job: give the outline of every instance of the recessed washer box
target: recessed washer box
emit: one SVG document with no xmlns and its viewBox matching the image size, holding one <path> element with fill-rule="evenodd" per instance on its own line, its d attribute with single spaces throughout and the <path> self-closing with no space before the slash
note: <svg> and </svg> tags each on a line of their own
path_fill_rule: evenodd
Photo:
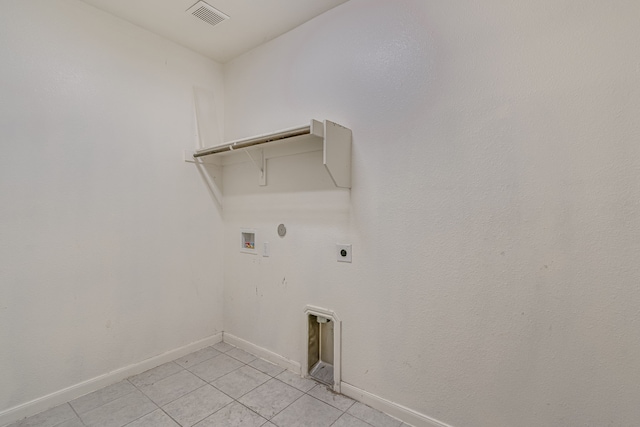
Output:
<svg viewBox="0 0 640 427">
<path fill-rule="evenodd" d="M 241 229 L 241 244 L 240 251 L 244 253 L 257 254 L 256 247 L 256 231 L 253 229 Z"/>
</svg>

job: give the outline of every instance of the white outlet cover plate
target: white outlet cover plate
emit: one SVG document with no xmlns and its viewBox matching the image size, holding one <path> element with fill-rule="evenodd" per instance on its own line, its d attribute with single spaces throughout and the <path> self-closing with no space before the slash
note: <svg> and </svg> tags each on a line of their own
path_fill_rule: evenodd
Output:
<svg viewBox="0 0 640 427">
<path fill-rule="evenodd" d="M 340 262 L 346 262 L 351 263 L 352 261 L 352 245 L 350 244 L 337 244 L 336 247 L 336 251 L 337 261 Z M 346 251 L 346 255 L 343 256 L 342 251 Z"/>
</svg>

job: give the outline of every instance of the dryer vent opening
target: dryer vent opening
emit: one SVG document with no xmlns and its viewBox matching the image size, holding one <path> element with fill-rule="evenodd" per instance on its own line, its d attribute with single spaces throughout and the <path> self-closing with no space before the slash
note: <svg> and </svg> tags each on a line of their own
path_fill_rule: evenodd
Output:
<svg viewBox="0 0 640 427">
<path fill-rule="evenodd" d="M 331 386 L 334 386 L 334 322 L 330 319 L 318 315 L 308 314 L 308 375 L 317 380 Z"/>
<path fill-rule="evenodd" d="M 324 308 L 308 305 L 304 309 L 304 345 L 301 372 L 304 377 L 310 377 L 331 387 L 334 392 L 341 393 L 341 350 L 342 322 L 334 311 Z"/>
</svg>

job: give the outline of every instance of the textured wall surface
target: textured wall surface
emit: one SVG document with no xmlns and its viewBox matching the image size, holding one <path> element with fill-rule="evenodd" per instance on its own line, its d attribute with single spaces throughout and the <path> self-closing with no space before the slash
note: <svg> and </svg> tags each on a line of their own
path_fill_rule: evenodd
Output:
<svg viewBox="0 0 640 427">
<path fill-rule="evenodd" d="M 295 360 L 302 360 L 305 303 L 334 309 L 343 320 L 343 381 L 457 427 L 533 426 L 627 426 L 640 424 L 640 338 L 640 121 L 640 3 L 633 1 L 446 2 L 353 0 L 225 65 L 225 131 L 227 140 L 327 118 L 354 130 L 352 192 L 333 189 L 315 153 L 269 160 L 268 187 L 258 187 L 255 169 L 248 162 L 225 167 L 225 331 Z M 256 227 L 259 241 L 271 242 L 271 258 L 239 253 L 239 227 Z M 338 243 L 353 243 L 353 264 L 336 263 L 334 246 Z M 282 221 L 290 230 L 285 238 L 278 238 L 275 227 Z"/>
<path fill-rule="evenodd" d="M 222 278 L 220 256 L 221 217 L 195 167 L 182 161 L 182 150 L 194 148 L 197 142 L 192 85 L 202 86 L 222 96 L 222 71 L 220 65 L 120 20 L 75 1 L 34 0 L 30 1 L 0 1 L 0 196 L 0 411 L 210 336 L 222 330 Z"/>
<path fill-rule="evenodd" d="M 206 88 L 222 98 L 222 67 L 145 31 L 71 0 L 0 1 L 0 278 L 0 411 L 222 331 L 224 270 L 224 330 L 300 363 L 303 355 L 304 304 L 334 309 L 343 321 L 343 381 L 457 427 L 628 426 L 640 424 L 640 338 L 640 123 L 640 4 L 635 1 L 442 2 L 353 0 L 224 66 L 225 133 L 228 140 L 327 118 L 349 127 L 354 131 L 352 191 L 335 189 L 322 167 L 319 151 L 268 160 L 268 187 L 257 187 L 256 169 L 249 163 L 230 164 L 224 171 L 224 221 L 196 168 L 180 160 L 181 151 L 196 146 L 192 85 Z M 271 242 L 270 258 L 239 253 L 240 227 L 256 228 L 258 244 Z M 335 243 L 353 243 L 353 264 L 335 262 Z M 288 236 L 277 237 L 276 226 L 285 222 Z"/>
</svg>

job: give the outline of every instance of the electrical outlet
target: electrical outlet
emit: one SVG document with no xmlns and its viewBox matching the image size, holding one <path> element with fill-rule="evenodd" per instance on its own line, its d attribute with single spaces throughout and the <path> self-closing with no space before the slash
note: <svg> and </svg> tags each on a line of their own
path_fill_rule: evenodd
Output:
<svg viewBox="0 0 640 427">
<path fill-rule="evenodd" d="M 337 261 L 340 262 L 344 262 L 351 263 L 352 261 L 352 245 L 350 244 L 338 244 L 336 245 L 337 253 Z"/>
</svg>

